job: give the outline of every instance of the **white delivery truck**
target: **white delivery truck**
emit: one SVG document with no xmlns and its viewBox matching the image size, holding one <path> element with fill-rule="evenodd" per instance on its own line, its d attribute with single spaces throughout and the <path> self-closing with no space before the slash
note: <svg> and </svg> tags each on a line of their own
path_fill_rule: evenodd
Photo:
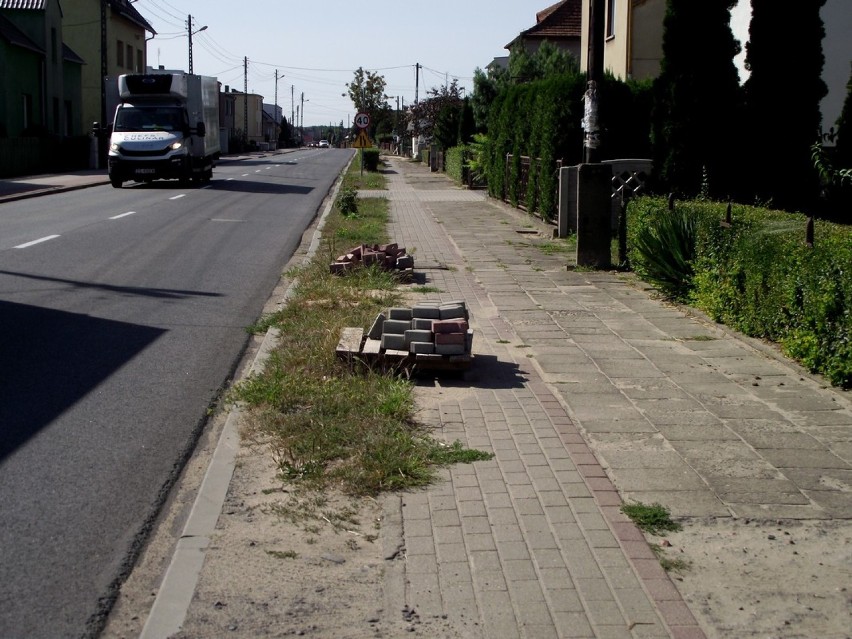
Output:
<svg viewBox="0 0 852 639">
<path fill-rule="evenodd" d="M 121 74 L 117 79 L 106 79 L 108 114 L 112 102 L 115 106 L 108 153 L 108 175 L 113 187 L 120 188 L 124 181 L 148 182 L 159 179 L 177 179 L 185 183 L 209 181 L 215 164 L 220 155 L 218 82 L 216 78 L 182 73 Z"/>
</svg>

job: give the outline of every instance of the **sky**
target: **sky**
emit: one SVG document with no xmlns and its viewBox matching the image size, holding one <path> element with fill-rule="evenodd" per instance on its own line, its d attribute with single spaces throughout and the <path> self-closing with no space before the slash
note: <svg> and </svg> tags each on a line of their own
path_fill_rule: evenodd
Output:
<svg viewBox="0 0 852 639">
<path fill-rule="evenodd" d="M 359 66 L 384 76 L 391 106 L 414 103 L 417 84 L 415 65 L 420 63 L 419 98 L 424 98 L 428 89 L 456 80 L 470 95 L 475 68 L 484 68 L 496 57 L 509 55 L 504 47 L 522 31 L 534 25 L 536 13 L 557 0 L 309 0 L 299 3 L 283 0 L 136 0 L 135 7 L 158 34 L 146 44 L 149 66 L 188 70 L 188 17 L 192 16 L 193 73 L 214 76 L 223 84 L 242 92 L 245 86 L 244 58 L 248 58 L 247 91 L 264 95 L 264 103 L 271 104 L 278 104 L 289 122 L 298 105 L 304 126 L 350 123 L 355 114 L 346 86 Z"/>
</svg>

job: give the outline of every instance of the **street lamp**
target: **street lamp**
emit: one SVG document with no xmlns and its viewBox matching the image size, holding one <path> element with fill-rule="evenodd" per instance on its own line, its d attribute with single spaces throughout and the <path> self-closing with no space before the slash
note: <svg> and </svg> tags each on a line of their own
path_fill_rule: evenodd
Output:
<svg viewBox="0 0 852 639">
<path fill-rule="evenodd" d="M 189 74 L 193 74 L 193 53 L 192 36 L 195 34 L 208 29 L 207 25 L 203 26 L 195 31 L 192 30 L 192 16 L 188 15 L 187 23 L 188 45 L 188 68 Z"/>
</svg>

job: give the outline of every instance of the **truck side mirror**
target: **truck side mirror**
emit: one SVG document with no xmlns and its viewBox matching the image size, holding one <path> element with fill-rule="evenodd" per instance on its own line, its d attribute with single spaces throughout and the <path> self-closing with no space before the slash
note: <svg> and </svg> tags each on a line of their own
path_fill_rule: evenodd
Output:
<svg viewBox="0 0 852 639">
<path fill-rule="evenodd" d="M 197 135 L 201 137 L 205 137 L 206 135 L 206 127 L 203 121 L 198 123 L 196 127 L 196 131 Z"/>
</svg>

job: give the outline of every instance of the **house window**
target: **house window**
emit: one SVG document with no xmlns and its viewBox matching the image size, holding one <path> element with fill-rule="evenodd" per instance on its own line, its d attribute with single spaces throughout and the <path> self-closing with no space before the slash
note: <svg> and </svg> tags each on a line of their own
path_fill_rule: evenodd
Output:
<svg viewBox="0 0 852 639">
<path fill-rule="evenodd" d="M 137 50 L 137 58 L 136 73 L 144 73 L 144 66 L 143 51 L 138 49 Z"/>
<path fill-rule="evenodd" d="M 128 69 L 133 70 L 134 50 L 132 44 L 126 44 L 126 63 Z"/>
<path fill-rule="evenodd" d="M 53 64 L 56 64 L 58 61 L 58 46 L 57 33 L 56 28 L 51 28 L 51 59 Z"/>
<path fill-rule="evenodd" d="M 119 68 L 124 66 L 124 43 L 118 39 L 117 43 L 116 54 L 116 64 Z"/>
<path fill-rule="evenodd" d="M 606 38 L 615 38 L 615 10 L 616 0 L 607 0 L 606 15 Z"/>
</svg>

